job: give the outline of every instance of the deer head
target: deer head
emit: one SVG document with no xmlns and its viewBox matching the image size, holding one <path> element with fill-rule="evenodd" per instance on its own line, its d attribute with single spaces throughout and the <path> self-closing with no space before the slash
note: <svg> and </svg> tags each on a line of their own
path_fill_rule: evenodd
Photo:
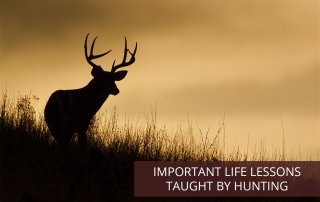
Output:
<svg viewBox="0 0 320 202">
<path fill-rule="evenodd" d="M 85 48 L 85 54 L 87 62 L 92 66 L 92 70 L 91 73 L 94 78 L 93 81 L 99 82 L 99 84 L 102 84 L 102 88 L 104 88 L 111 94 L 116 95 L 120 92 L 115 84 L 115 81 L 119 81 L 125 78 L 127 72 L 126 70 L 122 71 L 117 71 L 116 73 L 116 70 L 122 67 L 128 66 L 134 63 L 135 61 L 135 56 L 137 48 L 137 42 L 135 48 L 135 49 L 133 53 L 132 54 L 128 48 L 127 50 L 127 41 L 125 37 L 125 44 L 124 55 L 122 63 L 115 66 L 115 61 L 117 60 L 114 60 L 112 67 L 111 72 L 105 71 L 100 66 L 93 63 L 92 60 L 103 56 L 109 53 L 111 50 L 105 53 L 97 55 L 93 55 L 93 50 L 95 42 L 97 38 L 97 36 L 94 40 L 91 47 L 90 51 L 90 55 L 88 57 L 87 50 L 87 39 L 89 35 L 89 32 L 87 36 L 86 36 L 84 48 Z M 127 62 L 126 61 L 128 51 L 131 55 L 131 59 Z"/>
</svg>

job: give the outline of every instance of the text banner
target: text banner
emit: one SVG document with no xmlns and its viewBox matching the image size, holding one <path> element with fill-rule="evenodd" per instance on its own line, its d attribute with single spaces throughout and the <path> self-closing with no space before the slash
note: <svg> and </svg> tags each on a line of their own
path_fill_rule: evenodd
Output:
<svg viewBox="0 0 320 202">
<path fill-rule="evenodd" d="M 266 162 L 174 162 L 136 161 L 134 164 L 134 193 L 135 197 L 177 197 L 181 196 L 186 197 L 209 197 L 207 196 L 216 197 L 278 197 L 320 197 L 320 162 L 300 161 L 280 162 L 278 161 Z"/>
</svg>

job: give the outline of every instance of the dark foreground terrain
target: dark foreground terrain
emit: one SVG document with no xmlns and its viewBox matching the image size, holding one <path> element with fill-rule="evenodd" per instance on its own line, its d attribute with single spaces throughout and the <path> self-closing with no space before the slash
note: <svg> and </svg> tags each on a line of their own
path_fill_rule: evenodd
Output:
<svg viewBox="0 0 320 202">
<path fill-rule="evenodd" d="M 153 118 L 148 119 L 146 126 L 134 129 L 130 124 L 122 128 L 117 126 L 117 116 L 113 113 L 107 121 L 102 130 L 99 126 L 99 119 L 94 119 L 88 131 L 88 141 L 86 150 L 79 150 L 76 134 L 73 139 L 68 150 L 63 150 L 59 147 L 51 136 L 41 114 L 37 116 L 32 104 L 36 97 L 27 96 L 18 98 L 17 101 L 9 100 L 5 93 L 2 98 L 0 114 L 1 154 L 1 201 L 50 201 L 54 202 L 61 201 L 291 201 L 319 201 L 313 198 L 142 198 L 134 198 L 134 161 L 177 161 L 218 160 L 217 153 L 207 152 L 198 153 L 186 146 L 185 147 L 170 145 L 166 140 L 166 131 L 156 129 Z"/>
</svg>

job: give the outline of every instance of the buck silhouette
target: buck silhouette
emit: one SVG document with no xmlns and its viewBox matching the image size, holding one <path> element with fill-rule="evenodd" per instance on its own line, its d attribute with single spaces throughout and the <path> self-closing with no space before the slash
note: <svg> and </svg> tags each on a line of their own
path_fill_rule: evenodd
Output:
<svg viewBox="0 0 320 202">
<path fill-rule="evenodd" d="M 62 145 L 63 148 L 68 147 L 70 141 L 75 133 L 77 133 L 80 146 L 83 148 L 86 144 L 86 132 L 90 123 L 90 121 L 103 104 L 110 94 L 115 95 L 119 94 L 119 90 L 114 81 L 119 81 L 125 78 L 127 71 L 115 71 L 122 67 L 128 66 L 135 62 L 135 56 L 137 48 L 137 42 L 133 54 L 127 48 L 127 41 L 125 37 L 125 44 L 124 55 L 122 63 L 115 66 L 115 59 L 112 66 L 111 72 L 105 71 L 99 66 L 93 63 L 92 60 L 103 56 L 109 53 L 111 50 L 105 53 L 97 55 L 93 55 L 93 49 L 97 36 L 94 40 L 92 44 L 89 57 L 87 53 L 87 41 L 89 34 L 86 37 L 84 46 L 86 59 L 87 61 L 92 67 L 91 73 L 94 78 L 83 88 L 70 90 L 57 90 L 51 95 L 46 105 L 44 113 L 45 113 L 45 120 L 52 135 L 58 143 Z M 126 62 L 127 55 L 128 51 L 131 55 L 130 61 Z"/>
</svg>

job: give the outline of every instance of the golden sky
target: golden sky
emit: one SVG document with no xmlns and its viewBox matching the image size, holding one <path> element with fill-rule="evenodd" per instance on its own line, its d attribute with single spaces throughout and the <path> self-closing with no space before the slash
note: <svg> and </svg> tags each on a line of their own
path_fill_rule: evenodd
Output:
<svg viewBox="0 0 320 202">
<path fill-rule="evenodd" d="M 34 0 L 30 1 L 19 1 L 1 0 L 1 32 L 0 85 L 3 90 L 7 83 L 7 90 L 25 95 L 31 92 L 40 98 L 38 105 L 39 110 L 43 109 L 51 93 L 58 89 L 73 89 L 83 87 L 92 79 L 91 68 L 84 56 L 84 44 L 85 36 L 90 33 L 88 44 L 98 35 L 94 51 L 95 55 L 113 49 L 110 54 L 94 61 L 107 71 L 111 70 L 113 60 L 122 61 L 125 36 L 128 41 L 128 48 L 133 50 L 136 41 L 138 45 L 135 63 L 127 68 L 128 76 L 117 84 L 121 94 L 108 98 L 101 109 L 110 111 L 115 104 L 121 120 L 125 116 L 143 120 L 146 113 L 157 103 L 157 119 L 159 127 L 175 128 L 180 123 L 187 125 L 187 116 L 195 129 L 199 128 L 205 131 L 211 126 L 211 136 L 215 135 L 220 121 L 225 117 L 227 145 L 234 145 L 235 140 L 242 148 L 246 148 L 249 134 L 251 147 L 263 138 L 268 149 L 282 145 L 282 130 L 281 115 L 284 127 L 287 155 L 298 153 L 299 146 L 304 159 L 311 154 L 315 160 L 320 145 L 319 134 L 319 1 L 313 0 L 304 1 L 298 0 L 225 0 L 203 1 L 182 0 L 142 1 L 103 1 L 81 0 L 65 1 L 61 0 L 51 1 Z"/>
</svg>

